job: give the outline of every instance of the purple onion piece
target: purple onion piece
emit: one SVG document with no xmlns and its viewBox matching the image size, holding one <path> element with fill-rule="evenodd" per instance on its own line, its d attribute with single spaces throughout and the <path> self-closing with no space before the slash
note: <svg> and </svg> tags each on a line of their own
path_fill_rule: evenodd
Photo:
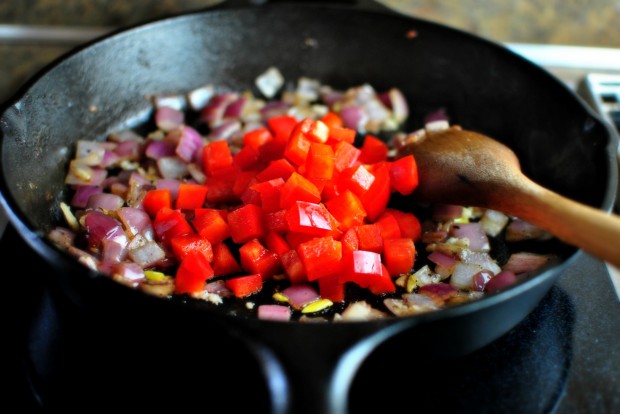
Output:
<svg viewBox="0 0 620 414">
<path fill-rule="evenodd" d="M 86 208 L 90 195 L 98 194 L 103 192 L 102 187 L 99 186 L 81 185 L 74 186 L 75 192 L 71 200 L 70 205 L 76 208 Z"/>
<path fill-rule="evenodd" d="M 486 234 L 483 230 L 479 222 L 474 223 L 465 223 L 453 224 L 450 231 L 451 235 L 458 238 L 465 238 L 469 240 L 469 249 L 473 251 L 486 252 L 490 251 L 490 246 L 488 238 Z"/>
<path fill-rule="evenodd" d="M 203 140 L 201 135 L 195 129 L 188 126 L 184 126 L 181 131 L 180 138 L 176 147 L 175 152 L 182 160 L 189 163 L 195 158 L 196 153 L 202 148 L 203 144 Z"/>
<path fill-rule="evenodd" d="M 147 142 L 145 150 L 145 155 L 149 158 L 157 160 L 164 157 L 169 157 L 175 155 L 175 145 L 169 142 L 160 140 L 151 140 Z"/>
<path fill-rule="evenodd" d="M 301 309 L 307 304 L 316 300 L 320 297 L 316 290 L 310 285 L 306 284 L 298 284 L 285 288 L 281 293 L 288 298 L 290 305 L 295 309 Z"/>
<path fill-rule="evenodd" d="M 489 292 L 495 292 L 509 287 L 516 283 L 518 280 L 516 276 L 513 272 L 509 271 L 503 271 L 493 277 L 487 282 L 485 286 L 485 290 Z"/>
<path fill-rule="evenodd" d="M 266 304 L 258 306 L 257 313 L 258 319 L 264 320 L 283 321 L 289 321 L 291 317 L 291 310 L 287 306 L 272 304 Z"/>
<path fill-rule="evenodd" d="M 171 131 L 176 129 L 180 127 L 184 124 L 185 116 L 183 112 L 179 110 L 169 107 L 164 106 L 159 108 L 155 112 L 155 123 L 158 128 L 164 131 Z"/>
<path fill-rule="evenodd" d="M 87 203 L 87 209 L 98 209 L 103 210 L 114 211 L 120 209 L 124 204 L 124 199 L 114 194 L 106 193 L 97 193 L 90 196 Z"/>
</svg>

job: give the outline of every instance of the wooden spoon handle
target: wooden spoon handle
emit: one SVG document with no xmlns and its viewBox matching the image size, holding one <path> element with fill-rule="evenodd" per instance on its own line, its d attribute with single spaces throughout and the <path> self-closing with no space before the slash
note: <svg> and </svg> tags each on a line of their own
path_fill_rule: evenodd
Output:
<svg viewBox="0 0 620 414">
<path fill-rule="evenodd" d="M 523 199 L 518 205 L 512 205 L 510 213 L 523 219 L 547 231 L 566 243 L 576 246 L 598 258 L 616 266 L 620 266 L 620 217 L 571 200 L 538 185 L 532 182 Z"/>
</svg>

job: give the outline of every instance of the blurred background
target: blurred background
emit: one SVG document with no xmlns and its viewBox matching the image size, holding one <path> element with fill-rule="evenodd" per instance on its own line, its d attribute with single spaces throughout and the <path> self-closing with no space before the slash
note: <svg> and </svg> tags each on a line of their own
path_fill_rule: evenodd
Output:
<svg viewBox="0 0 620 414">
<path fill-rule="evenodd" d="M 71 30 L 78 29 L 78 37 L 98 32 L 92 28 L 109 28 L 122 27 L 183 12 L 198 10 L 220 2 L 222 0 L 143 0 L 139 1 L 111 0 L 0 0 L 0 100 L 4 101 L 12 95 L 17 87 L 50 61 L 67 51 L 80 41 Z M 499 42 L 535 44 L 546 44 L 614 48 L 620 48 L 620 0 L 463 0 L 459 1 L 417 0 L 377 0 L 382 4 L 399 12 L 453 26 Z M 49 26 L 58 29 L 71 29 L 66 34 L 36 31 Z"/>
</svg>

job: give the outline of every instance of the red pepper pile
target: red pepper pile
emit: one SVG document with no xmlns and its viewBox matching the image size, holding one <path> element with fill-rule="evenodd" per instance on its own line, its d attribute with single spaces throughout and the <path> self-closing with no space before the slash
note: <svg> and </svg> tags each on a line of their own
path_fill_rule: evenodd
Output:
<svg viewBox="0 0 620 414">
<path fill-rule="evenodd" d="M 267 127 L 249 132 L 243 138 L 243 147 L 233 153 L 226 141 L 209 142 L 202 150 L 202 162 L 207 178 L 205 184 L 183 183 L 175 199 L 167 189 L 149 190 L 144 197 L 143 206 L 152 219 L 157 240 L 173 253 L 179 264 L 175 279 L 175 292 L 179 294 L 201 292 L 208 280 L 216 276 L 234 275 L 226 280 L 226 286 L 239 298 L 261 291 L 264 281 L 283 274 L 294 284 L 317 282 L 321 297 L 337 302 L 345 300 L 345 284 L 354 283 L 378 295 L 395 292 L 393 277 L 412 271 L 416 255 L 414 242 L 421 237 L 420 223 L 412 213 L 387 208 L 392 191 L 405 195 L 412 193 L 418 184 L 416 163 L 411 155 L 395 160 L 389 159 L 387 144 L 372 135 L 366 135 L 360 148 L 353 145 L 356 131 L 344 127 L 341 118 L 332 112 L 319 120 L 305 119 L 299 122 L 291 116 L 272 117 Z M 238 260 L 228 247 L 231 240 L 238 246 Z"/>
</svg>

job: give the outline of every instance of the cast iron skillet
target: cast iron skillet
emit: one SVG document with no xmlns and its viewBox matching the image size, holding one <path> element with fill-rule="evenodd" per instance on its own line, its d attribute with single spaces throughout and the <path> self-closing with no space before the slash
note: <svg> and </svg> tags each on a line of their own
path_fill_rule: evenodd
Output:
<svg viewBox="0 0 620 414">
<path fill-rule="evenodd" d="M 453 122 L 500 139 L 517 153 L 528 176 L 563 195 L 610 211 L 618 181 L 615 154 L 618 139 L 573 93 L 546 72 L 494 43 L 436 24 L 375 9 L 371 10 L 331 4 L 269 4 L 258 7 L 224 7 L 163 20 L 105 37 L 54 63 L 24 89 L 2 115 L 1 178 L 2 203 L 14 227 L 33 249 L 55 268 L 54 280 L 77 305 L 112 312 L 119 309 L 138 315 L 168 315 L 175 323 L 209 327 L 245 339 L 260 361 L 271 392 L 272 412 L 342 413 L 347 411 L 347 393 L 358 366 L 378 344 L 396 335 L 411 343 L 412 352 L 430 358 L 456 357 L 486 345 L 516 325 L 533 309 L 579 252 L 570 247 L 561 264 L 509 289 L 479 301 L 436 312 L 399 319 L 353 323 L 324 324 L 278 323 L 238 317 L 224 306 L 214 307 L 201 303 L 180 303 L 151 298 L 86 269 L 43 237 L 60 219 L 57 204 L 68 196 L 63 181 L 76 139 L 102 139 L 111 131 L 141 123 L 151 115 L 151 105 L 144 95 L 188 91 L 208 82 L 238 90 L 251 88 L 256 75 L 275 64 L 290 81 L 304 74 L 339 88 L 368 82 L 381 91 L 395 85 L 403 90 L 413 110 L 409 128 L 420 127 L 424 114 L 439 107 L 445 107 Z"/>
</svg>

